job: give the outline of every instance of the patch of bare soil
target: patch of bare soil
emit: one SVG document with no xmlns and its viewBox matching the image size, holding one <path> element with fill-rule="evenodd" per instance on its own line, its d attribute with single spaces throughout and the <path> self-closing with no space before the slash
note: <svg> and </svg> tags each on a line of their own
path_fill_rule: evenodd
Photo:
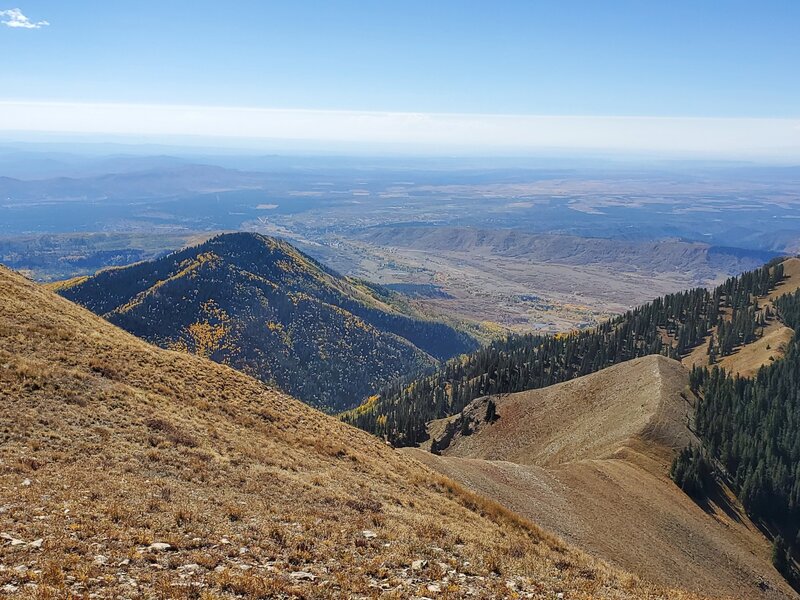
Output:
<svg viewBox="0 0 800 600">
<path fill-rule="evenodd" d="M 719 366 L 729 372 L 737 374 L 743 377 L 753 377 L 763 365 L 782 358 L 789 343 L 794 335 L 794 330 L 777 323 L 775 327 L 766 329 L 764 336 L 755 342 L 744 346 L 734 353 L 718 361 Z"/>
</svg>

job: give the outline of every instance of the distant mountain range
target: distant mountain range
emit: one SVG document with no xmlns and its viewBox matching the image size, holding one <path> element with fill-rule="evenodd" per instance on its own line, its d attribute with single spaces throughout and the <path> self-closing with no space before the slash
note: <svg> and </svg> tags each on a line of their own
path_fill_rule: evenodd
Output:
<svg viewBox="0 0 800 600">
<path fill-rule="evenodd" d="M 282 240 L 249 233 L 222 234 L 201 244 L 152 261 L 104 270 L 91 277 L 82 277 L 53 286 L 61 295 L 80 304 L 134 334 L 163 347 L 198 354 L 233 367 L 278 387 L 313 405 L 331 412 L 351 408 L 382 384 L 401 375 L 425 369 L 454 356 L 477 348 L 474 339 L 448 325 L 405 314 L 392 304 L 390 291 L 338 275 Z"/>
<path fill-rule="evenodd" d="M 0 176 L 0 199 L 18 202 L 84 200 L 124 200 L 169 198 L 188 194 L 209 193 L 240 189 L 258 189 L 271 179 L 267 174 L 251 173 L 207 165 L 188 164 L 164 165 L 154 163 L 141 170 L 127 171 L 120 167 L 120 172 L 111 172 L 98 175 L 79 177 L 62 177 L 26 180 Z"/>
<path fill-rule="evenodd" d="M 56 281 L 94 273 L 105 267 L 128 265 L 132 263 L 159 258 L 178 248 L 201 242 L 209 238 L 213 234 L 171 233 L 142 231 L 122 233 L 111 232 L 46 234 L 21 235 L 8 238 L 0 237 L 0 263 L 17 270 L 36 280 L 43 281 Z"/>
<path fill-rule="evenodd" d="M 672 238 L 649 241 L 584 237 L 569 235 L 534 233 L 512 229 L 495 229 L 468 227 L 381 226 L 367 229 L 359 235 L 360 239 L 379 246 L 404 248 L 433 253 L 462 253 L 472 256 L 494 256 L 537 263 L 551 263 L 574 266 L 599 266 L 614 272 L 634 272 L 644 274 L 680 274 L 692 278 L 698 284 L 714 280 L 722 274 L 731 275 L 754 269 L 780 254 L 770 251 L 718 246 Z"/>
</svg>

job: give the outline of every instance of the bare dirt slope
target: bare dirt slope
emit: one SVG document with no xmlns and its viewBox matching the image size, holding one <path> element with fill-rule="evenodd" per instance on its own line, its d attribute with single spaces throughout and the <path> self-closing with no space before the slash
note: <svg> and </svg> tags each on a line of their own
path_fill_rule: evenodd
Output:
<svg viewBox="0 0 800 600">
<path fill-rule="evenodd" d="M 659 356 L 647 356 L 553 387 L 495 398 L 498 419 L 492 423 L 485 422 L 487 399 L 478 399 L 464 410 L 474 433 L 464 436 L 461 427 L 441 457 L 419 449 L 407 451 L 414 457 L 481 494 L 486 495 L 584 549 L 650 579 L 712 595 L 728 595 L 740 598 L 791 598 L 796 597 L 771 566 L 769 545 L 726 491 L 704 511 L 669 480 L 668 471 L 674 452 L 694 439 L 687 426 L 693 399 L 689 390 L 687 371 L 678 362 Z M 447 424 L 435 421 L 430 430 L 434 439 L 442 435 Z"/>
<path fill-rule="evenodd" d="M 800 288 L 800 258 L 792 257 L 783 261 L 784 269 L 784 275 L 785 279 L 782 285 L 776 288 L 768 297 L 771 302 L 781 295 L 794 292 Z"/>
<path fill-rule="evenodd" d="M 155 348 L 58 296 L 0 266 L 0 596 L 47 598 L 252 598 L 413 597 L 423 595 L 494 598 L 511 596 L 553 598 L 560 592 L 567 598 L 685 598 L 689 596 L 656 588 L 569 547 L 522 518 L 466 490 L 370 437 L 238 372 L 199 357 Z"/>
</svg>

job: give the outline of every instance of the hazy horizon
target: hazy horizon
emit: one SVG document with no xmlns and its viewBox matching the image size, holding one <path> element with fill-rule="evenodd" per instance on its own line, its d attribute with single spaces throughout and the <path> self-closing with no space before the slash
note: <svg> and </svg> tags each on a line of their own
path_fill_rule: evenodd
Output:
<svg viewBox="0 0 800 600">
<path fill-rule="evenodd" d="M 246 3 L 226 12 L 207 2 L 97 6 L 86 3 L 26 2 L 17 7 L 0 7 L 0 52 L 8 56 L 0 102 L 0 137 L 46 135 L 107 141 L 122 137 L 133 144 L 204 145 L 267 151 L 375 152 L 411 155 L 525 155 L 548 152 L 630 154 L 706 159 L 752 160 L 783 163 L 800 162 L 800 83 L 795 75 L 800 49 L 794 26 L 800 16 L 798 4 L 777 0 L 761 3 L 731 2 L 722 7 L 686 2 L 655 6 L 619 0 L 601 5 L 575 0 L 566 4 L 508 2 L 499 7 L 449 2 L 367 7 L 353 1 L 319 6 L 295 3 Z"/>
</svg>

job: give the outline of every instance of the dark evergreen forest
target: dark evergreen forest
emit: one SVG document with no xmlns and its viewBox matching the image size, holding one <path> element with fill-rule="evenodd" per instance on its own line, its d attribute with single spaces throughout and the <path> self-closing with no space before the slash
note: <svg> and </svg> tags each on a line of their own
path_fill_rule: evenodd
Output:
<svg viewBox="0 0 800 600">
<path fill-rule="evenodd" d="M 690 384 L 698 397 L 695 425 L 703 449 L 692 449 L 693 460 L 685 460 L 685 452 L 677 458 L 673 468 L 673 479 L 691 495 L 703 497 L 706 489 L 713 485 L 712 472 L 727 482 L 737 495 L 749 515 L 776 533 L 774 558 L 775 566 L 791 579 L 796 579 L 791 572 L 791 556 L 800 545 L 800 413 L 800 340 L 795 336 L 782 359 L 761 368 L 754 378 L 735 377 L 718 367 L 692 369 Z M 800 289 L 794 293 L 779 297 L 774 303 L 779 319 L 796 331 L 800 324 Z"/>
</svg>

